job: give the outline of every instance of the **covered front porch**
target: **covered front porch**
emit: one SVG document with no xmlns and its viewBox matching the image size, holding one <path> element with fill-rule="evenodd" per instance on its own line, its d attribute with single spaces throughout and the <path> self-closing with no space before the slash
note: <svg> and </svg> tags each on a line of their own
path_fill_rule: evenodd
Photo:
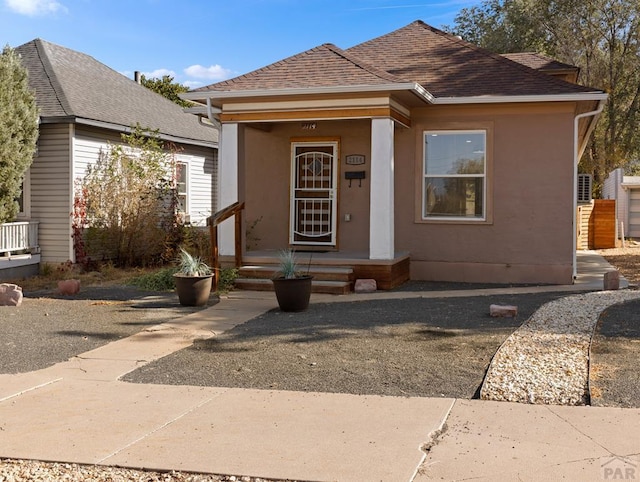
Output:
<svg viewBox="0 0 640 482">
<path fill-rule="evenodd" d="M 396 210 L 395 175 L 396 135 L 409 135 L 412 107 L 428 105 L 429 98 L 418 84 L 393 82 L 375 77 L 372 85 L 344 88 L 322 87 L 317 89 L 299 88 L 261 91 L 207 90 L 194 91 L 183 96 L 203 105 L 189 111 L 208 117 L 220 129 L 218 166 L 217 205 L 221 209 L 242 202 L 245 208 L 238 242 L 233 221 L 223 222 L 217 229 L 219 256 L 228 263 L 240 251 L 244 265 L 277 265 L 277 252 L 290 247 L 297 252 L 302 265 L 312 257 L 312 265 L 337 268 L 345 267 L 351 270 L 351 283 L 358 278 L 374 278 L 381 289 L 390 289 L 409 278 L 409 254 L 396 247 Z"/>
<path fill-rule="evenodd" d="M 290 247 L 300 251 L 324 251 L 342 253 L 357 253 L 356 258 L 391 261 L 396 258 L 395 240 L 394 173 L 395 131 L 398 125 L 392 118 L 317 120 L 310 129 L 306 122 L 274 122 L 266 127 L 232 122 L 222 123 L 218 179 L 218 206 L 229 206 L 237 202 L 244 202 L 246 238 L 243 243 L 247 251 L 279 250 Z M 236 250 L 235 229 L 232 222 L 224 222 L 218 228 L 220 255 L 233 256 Z M 350 163 L 356 157 L 358 164 Z"/>
</svg>

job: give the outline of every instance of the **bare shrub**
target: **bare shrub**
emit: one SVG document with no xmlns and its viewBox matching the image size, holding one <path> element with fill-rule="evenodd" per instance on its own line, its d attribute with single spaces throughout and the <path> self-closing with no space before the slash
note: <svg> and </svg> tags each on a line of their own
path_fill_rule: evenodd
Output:
<svg viewBox="0 0 640 482">
<path fill-rule="evenodd" d="M 124 144 L 111 144 L 108 150 L 102 152 L 96 164 L 89 167 L 86 174 L 76 187 L 76 197 L 74 213 L 74 245 L 80 248 L 75 251 L 79 262 L 86 264 L 88 259 L 111 260 L 116 266 L 154 266 L 173 259 L 182 237 L 180 222 L 176 214 L 177 202 L 175 149 L 166 149 L 156 132 L 145 131 L 138 125 L 130 135 L 123 135 Z"/>
</svg>

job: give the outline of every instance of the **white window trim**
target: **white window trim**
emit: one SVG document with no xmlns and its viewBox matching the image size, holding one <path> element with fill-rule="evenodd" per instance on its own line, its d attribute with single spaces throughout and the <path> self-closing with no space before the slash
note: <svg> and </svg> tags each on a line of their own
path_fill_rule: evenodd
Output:
<svg viewBox="0 0 640 482">
<path fill-rule="evenodd" d="M 422 142 L 421 183 L 421 201 L 420 215 L 422 221 L 435 222 L 484 223 L 488 222 L 488 207 L 487 202 L 488 198 L 487 194 L 488 188 L 488 133 L 486 129 L 452 129 L 444 130 L 432 129 L 423 131 Z M 484 137 L 484 147 L 485 151 L 484 166 L 484 172 L 481 176 L 477 174 L 471 174 L 449 175 L 445 174 L 431 175 L 426 174 L 426 137 L 433 134 L 443 135 L 452 134 L 482 134 Z M 479 217 L 451 216 L 428 216 L 425 211 L 425 179 L 429 177 L 434 177 L 441 178 L 445 177 L 454 178 L 475 178 L 482 177 L 483 181 L 483 215 Z"/>
<path fill-rule="evenodd" d="M 191 198 L 190 189 L 190 179 L 189 175 L 190 171 L 190 166 L 188 161 L 184 160 L 176 160 L 176 170 L 180 168 L 184 168 L 186 173 L 185 178 L 185 189 L 184 194 L 186 198 L 185 203 L 185 207 L 184 211 L 177 211 L 181 214 L 190 215 L 190 196 Z M 178 184 L 177 171 L 176 174 L 176 193 L 178 196 L 181 194 L 178 190 Z"/>
</svg>

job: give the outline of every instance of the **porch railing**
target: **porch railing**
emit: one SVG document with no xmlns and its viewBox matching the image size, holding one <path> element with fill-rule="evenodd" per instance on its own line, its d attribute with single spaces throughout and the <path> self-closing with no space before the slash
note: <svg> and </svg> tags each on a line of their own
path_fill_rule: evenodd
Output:
<svg viewBox="0 0 640 482">
<path fill-rule="evenodd" d="M 242 233 L 241 229 L 242 223 L 242 211 L 245 205 L 244 203 L 236 202 L 219 211 L 207 219 L 207 225 L 209 226 L 211 241 L 211 260 L 214 273 L 212 285 L 213 291 L 217 290 L 220 273 L 220 263 L 218 249 L 218 245 L 217 226 L 224 221 L 235 215 L 235 264 L 237 268 L 241 266 L 242 262 Z"/>
<path fill-rule="evenodd" d="M 0 224 L 0 254 L 6 254 L 10 255 L 17 252 L 26 250 L 39 252 L 38 235 L 38 221 L 25 221 L 23 222 L 16 222 Z"/>
</svg>

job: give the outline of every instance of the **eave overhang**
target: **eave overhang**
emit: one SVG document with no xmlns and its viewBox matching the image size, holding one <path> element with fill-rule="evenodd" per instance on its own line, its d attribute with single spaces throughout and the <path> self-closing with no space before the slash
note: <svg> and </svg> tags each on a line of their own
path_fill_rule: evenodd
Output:
<svg viewBox="0 0 640 482">
<path fill-rule="evenodd" d="M 448 97 L 435 97 L 432 103 L 439 105 L 472 104 L 512 103 L 528 103 L 551 102 L 597 101 L 606 100 L 608 96 L 605 92 L 585 92 L 587 93 L 564 94 L 542 95 L 503 96 Z"/>
<path fill-rule="evenodd" d="M 272 97 L 287 97 L 310 96 L 316 95 L 323 96 L 343 94 L 372 93 L 400 93 L 407 92 L 412 94 L 424 103 L 431 103 L 435 97 L 419 84 L 414 82 L 408 83 L 397 83 L 374 85 L 335 86 L 323 87 L 270 89 L 248 90 L 220 91 L 213 90 L 207 91 L 196 91 L 180 94 L 181 98 L 206 104 L 206 99 L 211 99 L 212 106 L 221 108 L 225 100 Z"/>
<path fill-rule="evenodd" d="M 563 102 L 598 102 L 607 100 L 607 94 L 601 91 L 543 95 L 498 95 L 455 97 L 436 97 L 417 82 L 366 85 L 225 91 L 196 91 L 180 94 L 182 98 L 204 104 L 200 106 L 190 107 L 187 112 L 203 116 L 214 116 L 222 122 L 267 122 L 290 121 L 327 120 L 390 117 L 408 127 L 411 121 L 411 109 L 431 105 L 465 105 Z"/>
<path fill-rule="evenodd" d="M 100 128 L 110 130 L 127 134 L 131 134 L 135 129 L 129 126 L 73 116 L 65 116 L 63 117 L 40 117 L 39 124 L 77 124 Z M 211 142 L 166 134 L 159 132 L 158 137 L 164 141 L 208 148 L 218 148 L 218 142 Z"/>
</svg>

